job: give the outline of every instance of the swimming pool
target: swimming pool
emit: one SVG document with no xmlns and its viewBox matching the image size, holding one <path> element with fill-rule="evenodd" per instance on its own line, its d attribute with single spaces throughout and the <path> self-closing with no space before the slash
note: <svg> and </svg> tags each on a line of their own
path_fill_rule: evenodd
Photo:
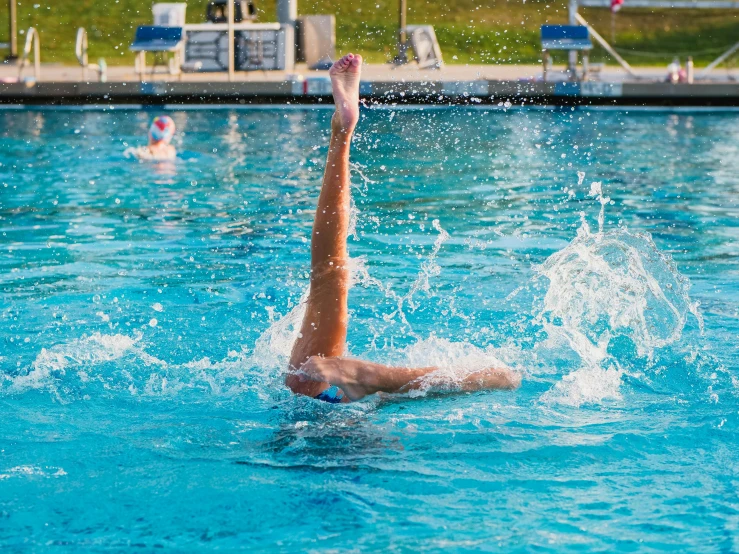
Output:
<svg viewBox="0 0 739 554">
<path fill-rule="evenodd" d="M 349 249 L 357 262 L 357 282 L 350 295 L 349 351 L 371 359 L 439 363 L 452 370 L 499 358 L 524 372 L 523 386 L 514 392 L 443 395 L 433 391 L 337 407 L 293 396 L 280 384 L 301 297 L 307 285 L 309 233 L 326 151 L 330 111 L 321 109 L 169 110 L 178 127 L 180 158 L 175 164 L 144 164 L 123 158 L 125 148 L 143 142 L 153 111 L 0 110 L 0 314 L 0 546 L 5 551 L 163 549 L 200 552 L 213 550 L 576 551 L 739 551 L 737 352 L 739 305 L 739 113 L 444 108 L 370 109 L 362 114 L 353 154 L 356 222 Z"/>
</svg>

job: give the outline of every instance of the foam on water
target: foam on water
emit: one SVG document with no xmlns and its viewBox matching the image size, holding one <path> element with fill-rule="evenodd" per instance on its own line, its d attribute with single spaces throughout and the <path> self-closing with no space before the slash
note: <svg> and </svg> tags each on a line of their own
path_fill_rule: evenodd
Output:
<svg viewBox="0 0 739 554">
<path fill-rule="evenodd" d="M 434 366 L 440 368 L 423 378 L 419 389 L 410 391 L 408 395 L 412 397 L 422 396 L 432 391 L 450 391 L 457 390 L 466 376 L 487 368 L 504 368 L 520 360 L 521 351 L 514 347 L 502 348 L 489 346 L 484 348 L 465 342 L 452 341 L 432 335 L 424 340 L 420 340 L 402 351 L 399 362 L 410 367 L 427 367 Z"/>
<path fill-rule="evenodd" d="M 702 321 L 697 305 L 689 297 L 690 282 L 679 273 L 672 259 L 658 249 L 649 234 L 629 232 L 625 227 L 604 231 L 604 209 L 610 200 L 602 194 L 601 183 L 596 182 L 591 185 L 589 196 L 596 197 L 601 206 L 598 218 L 598 232 L 592 232 L 584 215 L 576 237 L 568 246 L 552 255 L 537 268 L 538 273 L 550 281 L 536 318 L 548 335 L 547 348 L 569 347 L 579 357 L 580 367 L 565 377 L 546 395 L 548 399 L 576 405 L 610 399 L 619 399 L 622 376 L 628 370 L 610 350 L 616 337 L 628 338 L 639 356 L 652 361 L 655 350 L 675 343 L 680 339 L 689 314 L 693 314 L 702 330 Z"/>
<path fill-rule="evenodd" d="M 4 470 L 0 470 L 0 481 L 15 478 L 25 478 L 42 477 L 40 478 L 63 477 L 67 475 L 67 474 L 63 468 L 53 467 L 45 467 L 43 468 L 38 466 L 24 465 L 22 466 L 17 466 Z"/>
<path fill-rule="evenodd" d="M 221 397 L 233 397 L 246 392 L 261 389 L 266 380 L 275 373 L 248 373 L 244 370 L 255 363 L 256 356 L 263 356 L 264 348 L 251 355 L 241 352 L 232 351 L 223 359 L 218 361 L 202 358 L 179 364 L 162 360 L 146 352 L 146 338 L 140 330 L 133 336 L 119 334 L 109 335 L 97 333 L 42 349 L 28 368 L 17 373 L 0 372 L 0 393 L 15 395 L 35 390 L 48 391 L 61 403 L 94 396 L 123 394 L 135 397 L 173 397 L 192 390 L 200 396 L 204 393 Z"/>
<path fill-rule="evenodd" d="M 10 392 L 22 392 L 29 389 L 50 388 L 56 392 L 55 380 L 63 377 L 70 368 L 78 372 L 80 379 L 84 381 L 88 380 L 89 376 L 78 368 L 117 360 L 133 349 L 137 340 L 121 334 L 109 335 L 94 333 L 93 335 L 66 343 L 59 344 L 49 348 L 43 348 L 32 363 L 29 372 L 12 377 L 4 373 L 6 389 Z"/>
</svg>

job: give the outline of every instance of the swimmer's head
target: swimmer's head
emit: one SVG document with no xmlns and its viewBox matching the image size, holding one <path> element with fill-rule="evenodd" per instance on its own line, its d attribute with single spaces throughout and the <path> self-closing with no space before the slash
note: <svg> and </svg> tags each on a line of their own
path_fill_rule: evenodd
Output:
<svg viewBox="0 0 739 554">
<path fill-rule="evenodd" d="M 161 142 L 170 143 L 175 133 L 175 122 L 168 116 L 157 116 L 153 120 L 149 130 L 149 138 L 151 143 L 156 143 Z"/>
</svg>

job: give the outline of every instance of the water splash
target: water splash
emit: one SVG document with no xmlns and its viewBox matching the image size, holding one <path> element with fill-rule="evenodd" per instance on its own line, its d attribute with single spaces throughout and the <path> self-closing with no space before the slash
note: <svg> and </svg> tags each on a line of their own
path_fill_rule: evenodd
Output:
<svg viewBox="0 0 739 554">
<path fill-rule="evenodd" d="M 689 299 L 689 280 L 682 276 L 669 256 L 659 251 L 649 234 L 631 233 L 625 228 L 604 231 L 604 207 L 611 200 L 603 195 L 600 183 L 592 183 L 589 195 L 597 198 L 601 206 L 598 218 L 598 233 L 592 233 L 584 216 L 576 237 L 568 246 L 552 255 L 535 270 L 549 280 L 549 286 L 535 320 L 546 330 L 548 338 L 545 347 L 568 346 L 579 358 L 580 367 L 568 375 L 547 394 L 547 398 L 574 405 L 620 398 L 620 384 L 625 370 L 612 350 L 616 338 L 627 338 L 639 356 L 651 362 L 655 350 L 675 343 L 680 339 L 689 314 L 693 313 L 702 331 L 702 319 L 698 311 L 698 305 Z"/>
<path fill-rule="evenodd" d="M 376 185 L 377 181 L 373 180 L 364 173 L 368 170 L 367 166 L 355 161 L 350 161 L 350 171 L 360 178 L 361 185 L 356 184 L 356 181 L 352 182 L 352 187 L 362 196 L 366 196 L 370 185 Z"/>
<path fill-rule="evenodd" d="M 200 397 L 205 392 L 218 397 L 234 397 L 245 392 L 263 390 L 265 381 L 275 372 L 246 372 L 255 358 L 243 352 L 230 351 L 224 360 L 212 361 L 208 357 L 183 363 L 171 363 L 147 354 L 144 333 L 138 332 L 133 336 L 95 333 L 89 336 L 70 340 L 41 350 L 29 367 L 17 374 L 0 371 L 0 394 L 21 394 L 35 390 L 48 392 L 58 401 L 64 403 L 78 399 L 121 394 L 144 398 L 175 397 L 190 390 Z"/>
<path fill-rule="evenodd" d="M 431 289 L 431 279 L 440 273 L 441 269 L 436 260 L 443 244 L 449 239 L 449 235 L 441 226 L 438 220 L 434 220 L 431 226 L 440 233 L 436 238 L 431 252 L 421 265 L 418 275 L 405 294 L 399 294 L 388 285 L 371 275 L 365 257 L 350 258 L 349 265 L 351 275 L 350 288 L 356 285 L 378 289 L 388 298 L 394 301 L 396 309 L 384 317 L 387 321 L 397 316 L 413 333 L 405 315 L 406 308 L 412 311 L 419 307 L 413 297 L 420 291 L 428 293 Z M 287 365 L 292 346 L 297 338 L 305 312 L 309 291 L 306 286 L 297 305 L 285 315 L 277 318 L 262 334 L 256 341 L 253 356 L 262 366 L 283 368 Z"/>
<path fill-rule="evenodd" d="M 277 370 L 277 374 L 272 376 L 277 379 L 281 373 L 287 367 L 293 344 L 297 340 L 305 313 L 308 297 L 310 290 L 306 287 L 297 305 L 283 316 L 276 318 L 257 340 L 251 357 L 260 366 Z"/>
<path fill-rule="evenodd" d="M 423 262 L 417 276 L 405 294 L 399 294 L 390 287 L 370 275 L 363 258 L 355 258 L 353 268 L 354 282 L 366 287 L 378 287 L 384 295 L 395 303 L 396 309 L 383 317 L 388 322 L 397 316 L 408 329 L 410 334 L 415 337 L 412 327 L 407 319 L 406 310 L 413 313 L 419 306 L 414 297 L 419 291 L 430 295 L 431 287 L 431 279 L 441 273 L 441 268 L 437 261 L 438 254 L 444 243 L 451 237 L 441 226 L 439 220 L 434 219 L 432 223 L 432 228 L 439 233 L 434 242 L 431 252 Z"/>
<path fill-rule="evenodd" d="M 427 338 L 419 341 L 401 351 L 398 361 L 398 365 L 410 367 L 435 367 L 440 368 L 423 378 L 419 388 L 408 393 L 412 397 L 422 396 L 432 391 L 449 391 L 458 390 L 464 378 L 471 374 L 491 367 L 502 368 L 518 365 L 522 358 L 522 351 L 515 346 L 497 347 L 489 346 L 484 348 L 465 342 L 457 342 L 432 335 Z"/>
<path fill-rule="evenodd" d="M 610 199 L 603 195 L 601 183 L 592 183 L 589 194 L 600 203 L 597 232 L 592 232 L 584 214 L 576 238 L 565 248 L 551 256 L 535 270 L 550 282 L 534 321 L 543 328 L 549 338 L 534 350 L 556 349 L 573 352 L 578 365 L 545 395 L 545 399 L 577 405 L 620 398 L 622 377 L 634 364 L 624 364 L 616 351 L 623 338 L 628 340 L 638 355 L 650 362 L 656 350 L 678 342 L 691 312 L 702 328 L 701 316 L 688 295 L 690 283 L 679 274 L 672 259 L 659 251 L 649 235 L 629 232 L 625 227 L 604 231 L 604 210 Z M 307 287 L 297 305 L 283 316 L 274 313 L 270 325 L 249 349 L 229 353 L 224 360 L 215 361 L 205 358 L 180 364 L 164 362 L 146 353 L 141 333 L 135 336 L 96 334 L 41 350 L 29 368 L 22 374 L 0 373 L 0 393 L 15 393 L 35 389 L 51 390 L 61 401 L 90 394 L 127 391 L 133 396 L 172 396 L 188 391 L 234 397 L 248 393 L 271 401 L 287 393 L 281 382 L 305 312 Z M 431 252 L 422 263 L 417 276 L 405 292 L 399 292 L 371 275 L 363 258 L 352 259 L 352 283 L 379 290 L 394 306 L 382 317 L 387 321 L 397 318 L 418 341 L 407 349 L 382 348 L 383 360 L 411 366 L 434 366 L 442 368 L 428 379 L 417 394 L 454 385 L 470 372 L 493 366 L 523 367 L 527 358 L 520 348 L 481 348 L 463 341 L 455 342 L 434 336 L 418 337 L 405 316 L 420 307 L 419 292 L 433 297 L 432 280 L 442 272 L 437 258 L 449 235 L 435 219 L 432 228 L 437 232 Z M 452 305 L 455 297 L 445 299 Z"/>
<path fill-rule="evenodd" d="M 134 348 L 138 339 L 119 334 L 113 335 L 104 335 L 97 332 L 88 337 L 78 339 L 49 348 L 43 348 L 32 363 L 28 372 L 12 377 L 4 373 L 6 389 L 10 392 L 21 392 L 31 389 L 49 388 L 58 394 L 55 384 L 56 380 L 64 376 L 70 368 L 95 365 L 116 360 L 124 356 Z M 85 372 L 81 372 L 77 374 L 82 381 L 88 381 L 89 377 Z"/>
<path fill-rule="evenodd" d="M 52 466 L 43 467 L 32 465 L 24 465 L 20 466 L 16 466 L 5 470 L 0 470 L 0 481 L 16 478 L 20 478 L 20 479 L 37 477 L 50 478 L 64 477 L 68 474 L 63 468 Z"/>
</svg>

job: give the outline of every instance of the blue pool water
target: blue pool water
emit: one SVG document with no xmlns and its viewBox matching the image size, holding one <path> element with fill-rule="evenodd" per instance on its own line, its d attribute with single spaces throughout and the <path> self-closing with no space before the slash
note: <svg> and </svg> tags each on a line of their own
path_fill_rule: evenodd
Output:
<svg viewBox="0 0 739 554">
<path fill-rule="evenodd" d="M 186 110 L 168 112 L 178 124 L 180 158 L 173 164 L 140 163 L 122 156 L 127 147 L 141 144 L 154 111 L 0 111 L 0 549 L 9 552 L 142 550 L 409 551 L 739 551 L 739 381 L 736 339 L 739 328 L 739 113 L 417 108 L 367 110 L 362 115 L 353 153 L 356 218 L 350 249 L 358 270 L 350 300 L 349 353 L 379 361 L 440 364 L 453 377 L 500 358 L 525 376 L 519 391 L 446 395 L 430 386 L 417 394 L 336 406 L 290 395 L 281 381 L 308 276 L 309 236 L 326 150 L 330 110 L 319 109 Z"/>
</svg>

